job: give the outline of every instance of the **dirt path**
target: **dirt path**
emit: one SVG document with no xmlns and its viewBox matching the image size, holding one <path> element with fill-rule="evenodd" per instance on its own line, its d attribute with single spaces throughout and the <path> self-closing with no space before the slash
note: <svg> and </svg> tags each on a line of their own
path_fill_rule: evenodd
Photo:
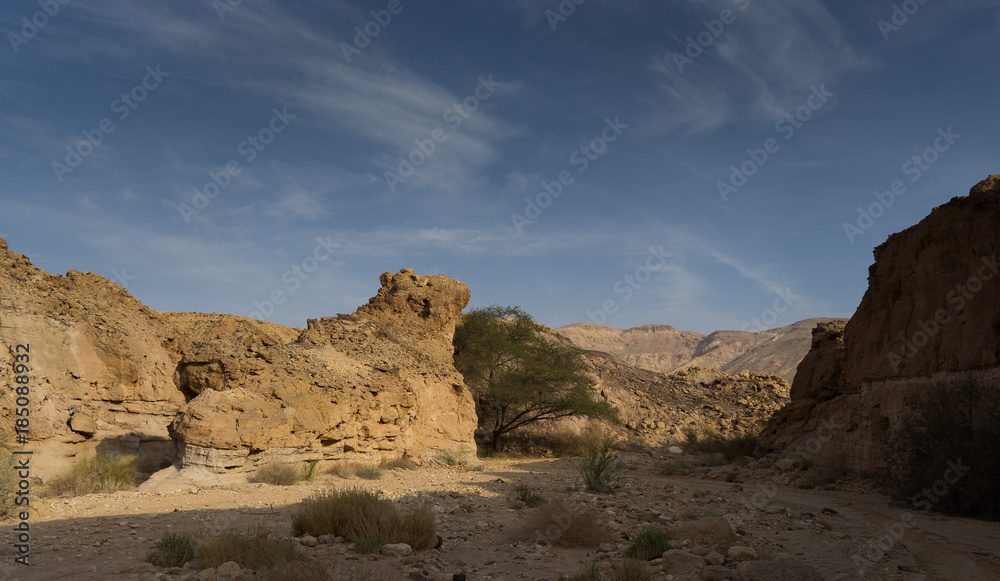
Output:
<svg viewBox="0 0 1000 581">
<path fill-rule="evenodd" d="M 250 484 L 237 475 L 211 485 L 205 482 L 69 499 L 45 499 L 31 523 L 31 568 L 13 568 L 10 525 L 2 525 L 8 540 L 0 581 L 199 579 L 198 572 L 189 570 L 162 571 L 142 562 L 147 551 L 167 532 L 186 532 L 205 539 L 230 528 L 245 529 L 260 521 L 279 534 L 290 534 L 289 518 L 295 504 L 316 491 L 332 487 L 355 486 L 383 490 L 387 496 L 429 504 L 436 515 L 442 548 L 401 559 L 377 558 L 403 581 L 411 571 L 426 571 L 431 581 L 449 581 L 453 573 L 466 573 L 469 580 L 504 579 L 551 580 L 578 572 L 587 559 L 606 563 L 619 559 L 629 537 L 650 523 L 670 524 L 712 516 L 725 516 L 739 533 L 738 544 L 752 547 L 762 559 L 786 555 L 807 561 L 829 581 L 884 579 L 898 581 L 951 580 L 994 581 L 1000 578 L 1000 524 L 922 514 L 904 522 L 904 511 L 875 496 L 860 497 L 846 493 L 669 477 L 658 472 L 660 461 L 641 455 L 629 456 L 635 467 L 611 494 L 594 495 L 581 491 L 580 478 L 568 460 L 486 459 L 482 471 L 441 467 L 391 471 L 375 482 L 327 475 L 290 487 Z M 533 512 L 514 499 L 514 487 L 521 482 L 546 498 L 594 508 L 611 534 L 610 552 L 555 548 L 535 542 Z M 358 558 L 342 543 L 303 550 L 319 562 L 331 564 Z M 655 579 L 666 580 L 667 574 L 655 565 L 650 567 Z M 887 526 L 902 533 L 898 542 L 892 539 Z M 851 560 L 859 553 L 866 561 Z"/>
</svg>

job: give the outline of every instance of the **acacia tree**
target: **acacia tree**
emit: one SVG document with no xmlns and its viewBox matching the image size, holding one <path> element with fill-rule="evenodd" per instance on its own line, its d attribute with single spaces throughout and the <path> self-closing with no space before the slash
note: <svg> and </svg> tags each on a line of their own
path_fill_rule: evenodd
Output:
<svg viewBox="0 0 1000 581">
<path fill-rule="evenodd" d="M 594 382 L 589 373 L 580 348 L 550 336 L 519 307 L 492 306 L 474 309 L 463 316 L 454 336 L 455 364 L 475 395 L 480 427 L 489 432 L 493 449 L 498 449 L 501 438 L 513 430 L 538 421 L 581 415 L 598 418 L 613 418 L 613 409 L 608 403 L 595 400 L 593 392 Z"/>
</svg>

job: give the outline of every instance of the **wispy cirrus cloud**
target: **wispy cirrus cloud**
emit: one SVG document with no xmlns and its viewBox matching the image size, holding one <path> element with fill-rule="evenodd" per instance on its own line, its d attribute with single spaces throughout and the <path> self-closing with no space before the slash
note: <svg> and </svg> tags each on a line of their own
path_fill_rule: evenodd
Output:
<svg viewBox="0 0 1000 581">
<path fill-rule="evenodd" d="M 879 66 L 876 61 L 852 44 L 840 23 L 820 0 L 807 0 L 791 3 L 774 0 L 754 0 L 742 11 L 732 1 L 697 2 L 699 18 L 692 29 L 676 33 L 671 44 L 649 58 L 649 67 L 654 75 L 654 81 L 666 98 L 665 106 L 659 106 L 660 130 L 683 128 L 691 132 L 714 130 L 737 119 L 771 121 L 799 105 L 812 84 L 833 84 L 846 76 Z M 700 19 L 715 19 L 723 8 L 732 10 L 736 18 L 693 62 L 683 63 L 679 70 L 674 54 L 689 57 L 684 51 L 688 36 L 695 38 L 705 29 Z"/>
</svg>

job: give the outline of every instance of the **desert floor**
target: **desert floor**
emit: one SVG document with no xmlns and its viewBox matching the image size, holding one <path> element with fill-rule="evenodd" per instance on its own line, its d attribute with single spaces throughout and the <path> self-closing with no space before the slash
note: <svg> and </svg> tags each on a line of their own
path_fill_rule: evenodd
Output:
<svg viewBox="0 0 1000 581">
<path fill-rule="evenodd" d="M 245 530 L 261 521 L 280 534 L 290 534 L 290 516 L 295 504 L 315 492 L 333 487 L 357 486 L 383 490 L 387 497 L 429 503 L 437 516 L 442 547 L 399 558 L 353 554 L 347 543 L 323 543 L 313 548 L 302 548 L 314 561 L 335 568 L 340 563 L 376 559 L 388 579 L 411 579 L 426 571 L 432 580 L 451 580 L 454 573 L 465 573 L 470 581 L 511 579 L 554 580 L 561 574 L 574 575 L 588 559 L 607 565 L 620 560 L 629 536 L 652 524 L 672 525 L 713 516 L 728 518 L 737 532 L 736 545 L 752 547 L 761 560 L 789 554 L 810 564 L 828 581 L 861 579 L 994 581 L 1000 578 L 1000 524 L 921 514 L 904 522 L 904 511 L 878 495 L 793 488 L 746 481 L 739 484 L 705 478 L 668 476 L 661 470 L 666 458 L 643 454 L 628 454 L 632 467 L 609 494 L 586 493 L 570 459 L 483 459 L 481 469 L 440 466 L 389 470 L 378 480 L 346 479 L 327 474 L 289 487 L 247 483 L 242 475 L 151 481 L 136 491 L 42 500 L 31 524 L 32 546 L 30 568 L 12 566 L 13 534 L 8 523 L 3 524 L 8 545 L 1 580 L 212 579 L 211 575 L 191 569 L 161 570 L 143 562 L 145 554 L 165 532 L 187 532 L 202 538 L 233 528 Z M 532 511 L 515 499 L 514 488 L 522 482 L 546 498 L 596 508 L 612 541 L 600 550 L 566 549 L 537 544 Z M 648 566 L 655 579 L 695 579 L 699 577 L 667 574 L 655 560 Z M 850 555 L 861 552 L 871 559 L 861 571 Z M 889 543 L 889 529 L 902 533 L 898 541 Z"/>
</svg>

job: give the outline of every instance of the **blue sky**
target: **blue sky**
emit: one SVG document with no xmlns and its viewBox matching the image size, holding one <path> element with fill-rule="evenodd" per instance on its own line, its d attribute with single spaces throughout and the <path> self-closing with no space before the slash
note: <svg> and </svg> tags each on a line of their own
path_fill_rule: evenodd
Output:
<svg viewBox="0 0 1000 581">
<path fill-rule="evenodd" d="M 376 293 L 379 273 L 410 267 L 420 274 L 447 274 L 470 285 L 473 305 L 518 304 L 552 327 L 590 320 L 622 328 L 655 322 L 693 331 L 775 327 L 813 316 L 851 316 L 864 292 L 872 248 L 992 173 L 999 173 L 1000 1 L 712 0 L 665 2 L 629 0 L 299 1 L 10 0 L 0 7 L 5 43 L 0 52 L 0 236 L 51 273 L 86 269 L 116 280 L 153 309 L 251 314 L 283 324 L 304 327 L 305 319 L 350 312 Z"/>
</svg>

